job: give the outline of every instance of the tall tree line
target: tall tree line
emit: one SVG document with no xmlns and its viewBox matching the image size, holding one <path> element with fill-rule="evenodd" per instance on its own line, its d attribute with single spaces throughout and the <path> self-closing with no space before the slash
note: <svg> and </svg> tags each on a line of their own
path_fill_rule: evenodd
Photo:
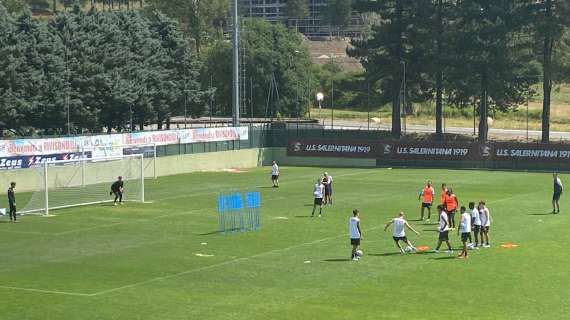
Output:
<svg viewBox="0 0 570 320">
<path fill-rule="evenodd" d="M 16 16 L 10 15 L 4 7 L 0 7 L 0 56 L 0 112 L 3 116 L 0 122 L 0 130 L 3 134 L 10 131 L 18 135 L 41 134 L 77 134 L 87 132 L 142 130 L 146 124 L 156 124 L 159 128 L 168 127 L 171 116 L 179 115 L 198 116 L 202 114 L 209 92 L 202 90 L 198 81 L 199 66 L 176 22 L 159 13 L 149 16 L 134 11 L 112 12 L 82 11 L 76 6 L 73 12 L 59 13 L 51 20 L 46 22 L 32 18 L 28 11 Z"/>
<path fill-rule="evenodd" d="M 570 5 L 568 1 L 552 0 L 397 0 L 375 1 L 361 0 L 355 3 L 355 9 L 364 12 L 374 12 L 382 16 L 382 21 L 373 27 L 371 35 L 364 39 L 353 39 L 354 48 L 348 51 L 350 55 L 360 58 L 366 70 L 366 76 L 385 101 L 392 103 L 392 133 L 395 138 L 401 137 L 401 122 L 400 115 L 408 113 L 409 102 L 436 101 L 436 136 L 442 140 L 442 111 L 444 100 L 452 107 L 471 107 L 475 104 L 479 118 L 479 139 L 484 142 L 487 138 L 489 113 L 498 110 L 513 110 L 534 93 L 533 86 L 541 80 L 543 85 L 543 143 L 549 140 L 550 96 L 553 81 L 568 80 L 568 75 L 560 72 L 568 62 L 568 53 L 563 50 L 570 23 Z M 404 110 L 400 109 L 405 100 Z"/>
</svg>

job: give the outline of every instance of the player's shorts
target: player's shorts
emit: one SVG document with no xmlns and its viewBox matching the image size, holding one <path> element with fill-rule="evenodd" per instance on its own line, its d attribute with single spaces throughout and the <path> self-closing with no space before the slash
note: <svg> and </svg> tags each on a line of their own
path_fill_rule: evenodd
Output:
<svg viewBox="0 0 570 320">
<path fill-rule="evenodd" d="M 439 240 L 442 241 L 448 241 L 449 239 L 449 235 L 448 237 L 449 231 L 442 231 L 444 232 L 439 232 Z"/>
<path fill-rule="evenodd" d="M 433 203 L 422 203 L 422 208 L 431 208 L 432 204 Z"/>
<path fill-rule="evenodd" d="M 481 226 L 479 225 L 473 225 L 473 230 L 474 234 L 476 234 L 480 233 L 481 229 Z"/>
<path fill-rule="evenodd" d="M 555 192 L 553 195 L 552 200 L 554 201 L 558 201 L 560 199 L 561 195 L 561 193 Z"/>
<path fill-rule="evenodd" d="M 324 195 L 325 197 L 330 195 L 328 187 L 325 187 L 324 191 Z"/>
<path fill-rule="evenodd" d="M 462 233 L 461 234 L 461 240 L 462 242 L 466 242 L 469 238 L 470 236 L 470 232 L 464 233 L 466 232 Z"/>
<path fill-rule="evenodd" d="M 400 237 L 393 236 L 393 240 L 397 242 L 398 241 L 402 241 L 406 242 L 408 241 L 406 236 Z"/>
<path fill-rule="evenodd" d="M 325 195 L 332 195 L 332 186 L 328 185 L 325 185 Z"/>
<path fill-rule="evenodd" d="M 314 198 L 314 204 L 317 205 L 322 205 L 323 201 L 323 198 Z"/>
<path fill-rule="evenodd" d="M 490 226 L 482 226 L 481 228 L 483 232 L 488 233 L 490 229 Z"/>
<path fill-rule="evenodd" d="M 360 238 L 351 238 L 350 241 L 351 245 L 356 245 L 356 246 L 360 245 L 360 240 L 361 242 Z"/>
<path fill-rule="evenodd" d="M 278 180 L 279 176 L 280 175 L 272 175 L 271 178 L 273 180 Z"/>
</svg>

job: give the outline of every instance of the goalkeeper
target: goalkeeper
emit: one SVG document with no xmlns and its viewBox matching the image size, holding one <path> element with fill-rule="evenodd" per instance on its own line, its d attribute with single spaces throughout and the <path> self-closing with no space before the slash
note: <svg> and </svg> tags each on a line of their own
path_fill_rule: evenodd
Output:
<svg viewBox="0 0 570 320">
<path fill-rule="evenodd" d="M 122 176 L 119 176 L 117 181 L 114 182 L 111 186 L 111 190 L 110 195 L 115 195 L 114 203 L 115 207 L 117 204 L 117 200 L 119 200 L 119 202 L 122 206 L 123 202 L 122 201 L 124 184 L 122 178 Z"/>
</svg>

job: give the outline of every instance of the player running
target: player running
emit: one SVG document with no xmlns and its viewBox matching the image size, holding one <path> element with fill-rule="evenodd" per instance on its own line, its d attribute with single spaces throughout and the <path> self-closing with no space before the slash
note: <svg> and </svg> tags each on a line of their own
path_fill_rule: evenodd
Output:
<svg viewBox="0 0 570 320">
<path fill-rule="evenodd" d="M 313 193 L 314 197 L 314 204 L 312 212 L 311 217 L 314 217 L 315 210 L 318 205 L 319 207 L 319 217 L 321 217 L 322 211 L 323 200 L 324 190 L 325 188 L 323 184 L 321 179 L 317 179 L 315 186 L 314 184 L 314 189 Z"/>
<path fill-rule="evenodd" d="M 393 225 L 392 231 L 393 233 L 393 239 L 396 245 L 402 254 L 406 251 L 400 246 L 399 241 L 403 241 L 411 250 L 415 252 L 416 248 L 412 244 L 406 237 L 405 229 L 406 227 L 418 235 L 420 234 L 416 230 L 411 227 L 404 217 L 404 212 L 400 212 L 396 218 L 394 218 L 389 222 L 385 225 L 384 231 L 386 231 L 389 226 Z"/>
<path fill-rule="evenodd" d="M 451 188 L 450 187 L 447 191 L 445 198 L 445 208 L 447 212 L 451 229 L 452 230 L 456 229 L 455 228 L 455 218 L 454 220 L 456 210 L 459 204 L 456 196 Z"/>
<path fill-rule="evenodd" d="M 473 248 L 475 249 L 479 249 L 479 245 L 483 245 L 482 237 L 481 239 L 481 243 L 479 244 L 479 236 L 481 232 L 481 223 L 480 214 L 478 208 L 475 208 L 475 203 L 473 202 L 469 202 L 469 208 L 471 211 L 472 225 L 472 229 L 475 241 Z"/>
<path fill-rule="evenodd" d="M 479 209 L 481 224 L 481 239 L 482 247 L 484 248 L 488 248 L 490 247 L 489 238 L 489 234 L 491 223 L 491 217 L 490 212 L 486 205 L 485 201 L 481 201 L 479 204 Z M 485 243 L 483 246 L 483 242 Z"/>
<path fill-rule="evenodd" d="M 559 178 L 557 173 L 553 173 L 553 195 L 552 200 L 553 214 L 559 214 L 560 212 L 560 207 L 559 203 L 560 197 L 563 191 L 563 186 L 560 178 Z"/>
<path fill-rule="evenodd" d="M 10 221 L 14 223 L 18 222 L 17 221 L 16 214 L 16 205 L 15 192 L 14 190 L 16 186 L 16 182 L 11 182 L 7 192 L 8 199 L 9 205 L 9 213 Z"/>
<path fill-rule="evenodd" d="M 277 161 L 272 161 L 272 170 L 271 177 L 273 185 L 273 188 L 279 188 L 279 167 L 276 162 Z"/>
<path fill-rule="evenodd" d="M 124 187 L 124 183 L 122 179 L 122 176 L 119 176 L 117 181 L 114 182 L 111 186 L 111 190 L 110 195 L 115 195 L 114 203 L 115 207 L 117 204 L 117 200 L 119 200 L 119 202 L 122 206 L 123 202 L 122 202 Z"/>
<path fill-rule="evenodd" d="M 360 248 L 360 243 L 362 239 L 362 233 L 360 225 L 359 210 L 354 208 L 353 215 L 349 221 L 349 227 L 350 241 L 352 246 L 351 261 L 358 261 L 360 258 L 356 251 Z"/>
<path fill-rule="evenodd" d="M 471 235 L 471 217 L 463 205 L 460 210 L 461 210 L 460 225 L 456 234 L 461 235 L 462 247 L 462 251 L 457 258 L 468 258 L 467 246 L 467 242 Z"/>
<path fill-rule="evenodd" d="M 449 232 L 450 228 L 449 223 L 448 216 L 442 205 L 439 205 L 437 208 L 440 213 L 439 218 L 438 233 L 439 233 L 437 245 L 434 252 L 439 252 L 440 247 L 443 242 L 447 243 L 448 250 L 448 254 L 453 252 L 451 245 L 449 241 Z"/>
<path fill-rule="evenodd" d="M 423 222 L 424 216 L 424 209 L 427 208 L 428 212 L 427 218 L 427 222 L 431 221 L 430 220 L 431 212 L 431 207 L 433 203 L 433 199 L 435 194 L 434 188 L 432 186 L 431 181 L 428 180 L 426 184 L 422 190 L 418 198 L 418 200 L 422 200 L 421 209 L 421 216 L 420 220 L 422 220 Z"/>
</svg>

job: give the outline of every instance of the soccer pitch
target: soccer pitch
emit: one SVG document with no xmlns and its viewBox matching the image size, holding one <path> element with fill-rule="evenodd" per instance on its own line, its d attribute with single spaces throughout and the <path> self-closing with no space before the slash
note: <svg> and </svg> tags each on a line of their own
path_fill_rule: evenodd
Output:
<svg viewBox="0 0 570 320">
<path fill-rule="evenodd" d="M 9 224 L 5 218 L 0 225 L 0 296 L 0 316 L 2 320 L 43 319 L 423 319 L 570 319 L 568 298 L 570 281 L 568 245 L 570 241 L 570 209 L 565 194 L 561 201 L 561 215 L 551 215 L 552 176 L 546 173 L 427 169 L 326 169 L 334 178 L 334 206 L 324 207 L 322 218 L 309 218 L 312 207 L 312 186 L 325 168 L 281 167 L 280 189 L 271 188 L 270 168 L 257 168 L 238 173 L 197 173 L 146 180 L 146 197 L 151 203 L 128 203 L 123 206 L 98 205 L 54 211 L 55 217 L 23 216 L 18 224 Z M 486 200 L 492 214 L 491 248 L 472 251 L 468 260 L 455 259 L 457 254 L 436 253 L 398 254 L 389 231 L 382 230 L 386 222 L 402 210 L 421 235 L 407 234 L 414 245 L 434 247 L 437 236 L 435 225 L 415 221 L 419 216 L 418 193 L 428 178 L 434 182 L 438 201 L 440 183 L 445 182 L 453 188 L 463 206 L 469 201 Z M 253 187 L 261 191 L 263 227 L 260 231 L 222 235 L 217 233 L 216 199 L 218 192 L 234 188 L 249 189 Z M 348 219 L 353 208 L 361 209 L 364 257 L 358 262 L 349 261 Z M 461 244 L 454 231 L 450 239 L 455 249 Z M 518 244 L 516 248 L 506 249 L 499 246 L 505 243 Z"/>
</svg>

